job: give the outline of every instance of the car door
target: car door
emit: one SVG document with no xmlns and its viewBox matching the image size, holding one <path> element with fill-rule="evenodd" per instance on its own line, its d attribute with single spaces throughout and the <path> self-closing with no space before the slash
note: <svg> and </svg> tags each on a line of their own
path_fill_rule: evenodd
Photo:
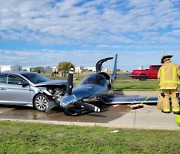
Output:
<svg viewBox="0 0 180 154">
<path fill-rule="evenodd" d="M 6 91 L 7 79 L 7 75 L 5 74 L 0 74 L 0 101 L 1 105 L 3 102 L 4 104 L 6 99 L 5 92 L 6 92 L 5 89 Z"/>
<path fill-rule="evenodd" d="M 20 83 L 25 82 L 24 79 L 21 78 L 15 75 L 7 75 L 7 82 L 4 86 L 3 88 L 4 88 L 1 94 L 2 98 L 1 102 L 2 101 L 4 101 L 4 104 L 9 104 L 24 105 L 29 103 L 30 101 L 30 86 L 28 85 L 24 86 L 19 84 Z"/>
</svg>

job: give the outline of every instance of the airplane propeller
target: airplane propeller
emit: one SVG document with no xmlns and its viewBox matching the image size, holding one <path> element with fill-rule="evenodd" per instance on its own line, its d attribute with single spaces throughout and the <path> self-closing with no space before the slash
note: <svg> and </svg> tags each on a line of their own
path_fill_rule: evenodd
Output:
<svg viewBox="0 0 180 154">
<path fill-rule="evenodd" d="M 68 75 L 67 86 L 67 95 L 71 95 L 72 94 L 73 82 L 73 76 L 74 70 L 75 69 L 71 68 Z"/>
<path fill-rule="evenodd" d="M 74 70 L 75 69 L 71 68 L 68 75 L 67 86 L 67 96 L 64 97 L 61 101 L 60 106 L 64 108 L 68 111 L 68 108 L 71 109 L 73 105 L 75 110 L 75 106 L 79 106 L 83 108 L 82 109 L 87 111 L 88 112 L 100 112 L 100 108 L 99 108 L 96 106 L 92 104 L 86 103 L 81 100 L 77 100 L 75 95 L 72 93 L 73 83 L 73 74 Z"/>
</svg>

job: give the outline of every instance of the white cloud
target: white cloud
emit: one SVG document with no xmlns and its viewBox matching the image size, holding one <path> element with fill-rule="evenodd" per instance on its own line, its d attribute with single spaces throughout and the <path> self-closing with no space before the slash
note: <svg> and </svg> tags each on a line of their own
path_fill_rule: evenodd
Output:
<svg viewBox="0 0 180 154">
<path fill-rule="evenodd" d="M 59 1 L 55 0 L 0 0 L 0 47 L 2 47 L 4 42 L 17 42 L 27 43 L 33 46 L 33 44 L 45 46 L 49 49 L 45 50 L 41 50 L 35 49 L 31 51 L 28 48 L 21 51 L 17 50 L 0 50 L 0 64 L 19 64 L 27 66 L 31 65 L 54 66 L 63 61 L 70 61 L 76 65 L 89 66 L 94 66 L 97 61 L 103 57 L 114 56 L 116 52 L 119 54 L 119 68 L 126 70 L 143 65 L 146 67 L 151 64 L 155 63 L 159 63 L 160 59 L 163 54 L 174 54 L 173 60 L 177 63 L 179 63 L 180 51 L 180 8 L 179 10 L 180 0 L 94 0 L 90 1 L 80 0 L 63 0 Z M 69 46 L 72 50 L 66 50 L 60 47 L 63 45 Z M 112 62 L 108 62 L 105 66 L 110 67 L 112 66 Z M 75 46 L 79 46 L 78 50 L 72 49 Z M 56 50 L 51 50 L 50 47 L 55 47 Z"/>
<path fill-rule="evenodd" d="M 67 44 L 75 43 L 80 44 L 93 42 L 94 43 L 102 44 L 105 40 L 112 44 L 113 42 L 120 43 L 132 43 L 138 39 L 142 42 L 145 41 L 143 37 L 137 39 L 137 35 L 142 36 L 146 33 L 156 32 L 155 36 L 160 42 L 165 40 L 169 43 L 168 39 L 172 40 L 172 37 L 176 38 L 176 34 L 170 37 L 166 35 L 166 39 L 160 39 L 158 32 L 164 30 L 164 33 L 172 31 L 166 28 L 169 26 L 179 28 L 179 21 L 180 11 L 177 6 L 178 1 L 168 0 L 148 0 L 144 1 L 140 0 L 130 0 L 125 2 L 121 0 L 101 0 L 95 1 L 69 0 L 62 1 L 44 0 L 30 0 L 32 1 L 24 0 L 0 0 L 0 32 L 1 40 L 25 40 L 29 42 L 39 42 L 42 44 Z M 154 41 L 154 37 L 149 37 L 150 41 Z M 136 34 L 133 36 L 127 33 L 132 33 Z"/>
</svg>

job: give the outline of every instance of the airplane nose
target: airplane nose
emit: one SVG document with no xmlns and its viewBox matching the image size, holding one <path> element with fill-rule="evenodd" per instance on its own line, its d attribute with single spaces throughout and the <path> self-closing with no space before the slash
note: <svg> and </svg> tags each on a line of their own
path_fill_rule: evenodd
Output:
<svg viewBox="0 0 180 154">
<path fill-rule="evenodd" d="M 67 108 L 71 106 L 72 104 L 73 106 L 73 103 L 77 101 L 76 97 L 73 95 L 68 95 L 70 96 L 66 96 L 63 98 L 62 99 L 60 102 L 60 105 L 61 107 L 66 109 Z"/>
</svg>

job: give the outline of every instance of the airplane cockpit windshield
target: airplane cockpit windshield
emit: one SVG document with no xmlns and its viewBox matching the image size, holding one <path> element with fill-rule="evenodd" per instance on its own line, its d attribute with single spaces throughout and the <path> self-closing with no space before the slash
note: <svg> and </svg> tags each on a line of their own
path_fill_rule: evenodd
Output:
<svg viewBox="0 0 180 154">
<path fill-rule="evenodd" d="M 103 86 L 106 85 L 106 79 L 103 75 L 99 74 L 93 74 L 86 76 L 82 82 L 79 84 L 94 84 Z"/>
</svg>

